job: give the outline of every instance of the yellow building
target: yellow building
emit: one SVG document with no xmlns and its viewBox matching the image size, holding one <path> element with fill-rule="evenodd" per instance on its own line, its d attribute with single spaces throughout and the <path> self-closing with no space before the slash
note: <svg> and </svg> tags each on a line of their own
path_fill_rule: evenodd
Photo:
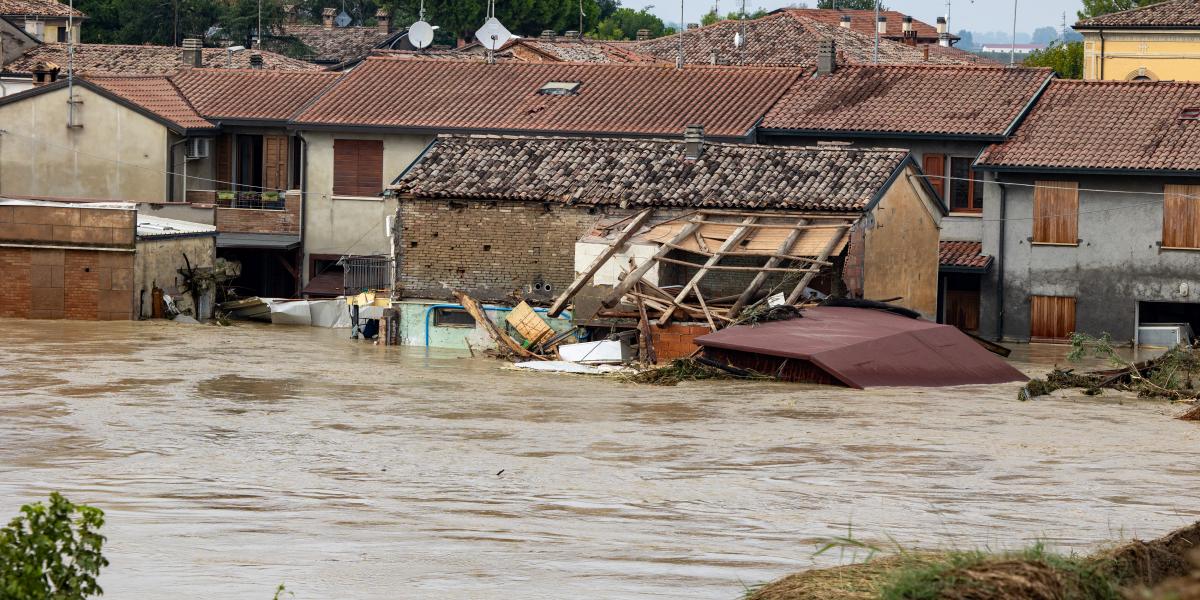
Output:
<svg viewBox="0 0 1200 600">
<path fill-rule="evenodd" d="M 1167 0 L 1156 4 L 1121 12 L 1099 16 L 1076 23 L 1074 27 L 1084 38 L 1083 79 L 1088 80 L 1161 80 L 1200 81 L 1200 0 Z"/>
</svg>

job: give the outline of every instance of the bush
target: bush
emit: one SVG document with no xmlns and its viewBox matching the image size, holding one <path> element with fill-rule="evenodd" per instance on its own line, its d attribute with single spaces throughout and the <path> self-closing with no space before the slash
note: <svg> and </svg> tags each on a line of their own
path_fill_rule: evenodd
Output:
<svg viewBox="0 0 1200 600">
<path fill-rule="evenodd" d="M 97 532 L 104 524 L 103 510 L 83 505 L 75 505 L 56 492 L 51 494 L 49 507 L 41 502 L 21 507 L 21 514 L 0 531 L 0 600 L 76 600 L 103 594 L 96 580 L 101 568 L 109 564 L 100 551 L 106 538 Z"/>
</svg>

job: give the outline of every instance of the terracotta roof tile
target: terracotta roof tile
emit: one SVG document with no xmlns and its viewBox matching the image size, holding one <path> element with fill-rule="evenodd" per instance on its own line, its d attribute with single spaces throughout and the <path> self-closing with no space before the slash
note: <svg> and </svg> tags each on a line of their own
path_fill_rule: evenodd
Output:
<svg viewBox="0 0 1200 600">
<path fill-rule="evenodd" d="M 77 73 L 85 74 L 132 75 L 170 75 L 184 68 L 181 48 L 169 46 L 150 46 L 103 44 L 76 44 L 75 49 L 74 65 Z M 54 63 L 65 69 L 68 62 L 68 44 L 56 43 L 46 43 L 33 48 L 4 67 L 5 72 L 28 73 L 37 62 Z M 249 68 L 250 54 L 260 54 L 263 58 L 263 70 L 317 71 L 321 66 L 265 51 L 243 51 L 232 54 L 232 68 Z M 202 59 L 205 67 L 226 68 L 230 63 L 229 53 L 224 48 L 203 48 Z"/>
<path fill-rule="evenodd" d="M 1169 0 L 1129 10 L 1099 16 L 1076 23 L 1075 29 L 1128 28 L 1193 28 L 1200 27 L 1200 0 Z"/>
<path fill-rule="evenodd" d="M 202 117 L 171 82 L 168 78 L 159 76 L 142 76 L 138 77 L 87 77 L 85 80 L 176 125 L 180 129 L 211 129 L 215 127 L 212 123 Z"/>
<path fill-rule="evenodd" d="M 55 0 L 0 0 L 0 16 L 25 17 L 67 17 L 71 15 L 72 11 L 69 5 Z M 76 9 L 73 13 L 75 17 L 84 17 L 83 13 Z"/>
<path fill-rule="evenodd" d="M 982 254 L 982 243 L 971 241 L 940 241 L 939 246 L 939 264 L 944 267 L 952 267 L 978 269 L 987 269 L 993 257 Z"/>
<path fill-rule="evenodd" d="M 876 17 L 873 10 L 788 8 L 780 10 L 796 11 L 801 15 L 831 25 L 840 25 L 843 16 L 850 16 L 852 29 L 862 34 L 874 37 L 876 29 Z M 887 30 L 885 36 L 889 39 L 903 39 L 903 23 L 904 13 L 892 10 L 881 10 L 879 16 L 886 18 Z M 913 27 L 918 39 L 923 42 L 936 42 L 939 37 L 936 27 L 914 18 Z M 958 36 L 950 35 L 951 40 L 958 40 Z"/>
<path fill-rule="evenodd" d="M 849 211 L 861 211 L 909 156 L 906 150 L 865 150 L 706 143 L 699 161 L 685 161 L 683 142 L 665 140 L 442 136 L 389 190 L 422 198 L 500 199 L 578 203 L 601 205 Z"/>
<path fill-rule="evenodd" d="M 799 69 L 692 66 L 682 70 L 657 64 L 508 63 L 486 64 L 476 61 L 426 61 L 371 56 L 295 119 L 300 123 L 443 131 L 577 133 L 624 135 L 680 135 L 687 124 L 704 124 L 709 137 L 740 138 L 748 135 L 761 117 L 801 73 Z M 550 82 L 579 82 L 577 93 L 566 95 L 542 95 L 538 89 Z"/>
<path fill-rule="evenodd" d="M 839 64 L 870 64 L 874 57 L 875 37 L 805 16 L 806 10 L 785 10 L 745 22 L 746 42 L 742 48 L 734 47 L 734 36 L 742 31 L 743 23 L 735 20 L 721 21 L 708 26 L 688 30 L 683 33 L 686 63 L 704 64 L 716 61 L 739 65 L 785 65 L 815 67 L 818 48 L 822 41 L 831 39 L 835 42 Z M 963 64 L 971 61 L 951 53 L 931 51 L 926 59 L 924 48 L 884 39 L 879 44 L 880 63 L 893 64 Z M 673 62 L 678 54 L 678 36 L 667 36 L 628 45 L 631 50 Z"/>
<path fill-rule="evenodd" d="M 633 62 L 663 62 L 660 58 L 635 52 L 627 48 L 597 40 L 572 38 L 556 38 L 552 40 L 537 38 L 523 38 L 514 40 L 505 46 L 501 51 L 507 51 L 517 59 L 532 62 L 554 61 L 565 62 L 622 63 Z"/>
<path fill-rule="evenodd" d="M 186 69 L 171 78 L 174 83 L 201 114 L 211 119 L 236 119 L 281 121 L 289 119 L 306 104 L 336 81 L 343 74 L 323 71 L 301 71 L 297 72 L 249 70 L 209 69 Z"/>
<path fill-rule="evenodd" d="M 761 126 L 764 131 L 779 130 L 909 133 L 955 135 L 1002 136 L 1052 76 L 1052 70 L 1001 67 L 881 65 L 842 67 L 831 75 L 805 78 L 797 82 L 768 113 Z"/>
<path fill-rule="evenodd" d="M 321 25 L 308 25 L 290 24 L 284 26 L 283 36 L 293 36 L 311 51 L 305 58 L 317 63 L 334 64 L 356 59 L 367 55 L 373 49 L 385 46 L 389 40 L 401 35 L 402 31 L 387 32 L 374 27 L 355 26 L 326 28 Z M 266 48 L 274 48 L 272 41 L 268 40 Z"/>
<path fill-rule="evenodd" d="M 1200 83 L 1144 82 L 1087 82 L 1071 80 L 1054 80 L 1009 141 L 986 148 L 977 163 L 985 167 L 1020 168 L 1025 167 L 1100 170 L 1200 171 L 1200 118 L 1186 118 L 1185 109 L 1200 111 Z"/>
</svg>

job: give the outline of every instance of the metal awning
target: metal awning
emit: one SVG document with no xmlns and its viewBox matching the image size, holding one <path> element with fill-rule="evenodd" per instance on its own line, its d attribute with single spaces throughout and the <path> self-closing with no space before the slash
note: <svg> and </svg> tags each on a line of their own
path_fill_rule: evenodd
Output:
<svg viewBox="0 0 1200 600">
<path fill-rule="evenodd" d="M 256 248 L 261 249 L 284 250 L 294 249 L 300 245 L 301 241 L 299 236 L 288 234 L 242 233 L 219 233 L 217 239 L 217 248 Z"/>
</svg>

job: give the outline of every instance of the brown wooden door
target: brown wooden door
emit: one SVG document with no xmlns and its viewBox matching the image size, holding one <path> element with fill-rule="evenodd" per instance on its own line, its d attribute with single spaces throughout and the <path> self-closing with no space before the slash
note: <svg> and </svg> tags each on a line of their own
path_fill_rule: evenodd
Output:
<svg viewBox="0 0 1200 600">
<path fill-rule="evenodd" d="M 1078 183 L 1070 181 L 1035 181 L 1034 207 L 1033 242 L 1047 244 L 1069 244 L 1073 245 L 1078 243 Z"/>
<path fill-rule="evenodd" d="M 1163 232 L 1162 246 L 1168 248 L 1200 248 L 1200 185 L 1165 185 L 1164 191 Z"/>
<path fill-rule="evenodd" d="M 980 300 L 980 290 L 947 290 L 945 294 L 945 320 L 947 324 L 953 325 L 965 331 L 977 332 L 979 328 Z"/>
<path fill-rule="evenodd" d="M 1038 341 L 1067 341 L 1075 330 L 1076 302 L 1075 297 L 1051 296 L 1031 296 L 1031 339 Z"/>
<path fill-rule="evenodd" d="M 937 193 L 939 199 L 945 199 L 945 166 L 946 156 L 943 154 L 925 154 L 923 158 L 923 171 L 928 176 L 927 179 Z"/>
<path fill-rule="evenodd" d="M 264 191 L 281 191 L 287 189 L 288 179 L 288 137 L 283 135 L 263 135 L 263 183 Z"/>
</svg>

